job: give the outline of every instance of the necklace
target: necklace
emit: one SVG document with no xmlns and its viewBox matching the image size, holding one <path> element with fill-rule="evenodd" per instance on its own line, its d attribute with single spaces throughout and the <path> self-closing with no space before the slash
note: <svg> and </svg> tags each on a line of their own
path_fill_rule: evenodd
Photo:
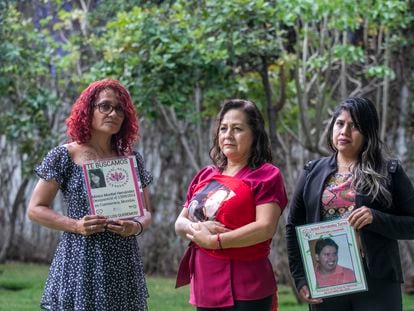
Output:
<svg viewBox="0 0 414 311">
<path fill-rule="evenodd" d="M 347 171 L 351 172 L 351 168 L 355 165 L 356 162 L 352 162 L 344 164 L 340 164 L 338 161 L 337 164 L 338 168 L 346 168 L 347 170 Z"/>
</svg>

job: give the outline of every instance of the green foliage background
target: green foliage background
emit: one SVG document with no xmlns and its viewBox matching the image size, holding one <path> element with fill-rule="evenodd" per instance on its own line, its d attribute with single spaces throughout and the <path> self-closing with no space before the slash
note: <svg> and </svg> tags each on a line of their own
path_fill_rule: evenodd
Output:
<svg viewBox="0 0 414 311">
<path fill-rule="evenodd" d="M 76 97 L 92 81 L 108 77 L 118 79 L 127 86 L 134 100 L 147 140 L 142 140 L 151 152 L 147 158 L 157 174 L 152 190 L 152 203 L 157 208 L 151 233 L 143 241 L 144 247 L 152 247 L 145 257 L 147 271 L 168 274 L 174 273 L 184 244 L 172 230 L 175 218 L 185 198 L 185 189 L 197 169 L 208 163 L 208 143 L 213 119 L 224 99 L 239 97 L 255 101 L 263 113 L 272 144 L 275 163 L 282 169 L 288 192 L 292 190 L 305 160 L 326 154 L 324 127 L 334 106 L 348 95 L 370 97 L 377 106 L 382 122 L 382 137 L 398 155 L 404 156 L 409 169 L 414 172 L 414 109 L 413 92 L 414 2 L 410 0 L 242 0 L 220 1 L 216 0 L 124 1 L 95 0 L 85 1 L 39 0 L 34 1 L 0 0 L 0 171 L 0 233 L 8 233 L 10 245 L 0 242 L 0 262 L 10 258 L 28 258 L 45 245 L 29 240 L 36 238 L 41 241 L 45 233 L 33 225 L 28 229 L 25 211 L 34 167 L 51 147 L 66 142 L 65 120 Z M 288 284 L 289 278 L 283 236 L 283 219 L 276 237 L 275 270 L 280 281 Z M 41 254 L 53 252 L 42 248 Z M 13 240 L 14 233 L 22 235 Z M 50 255 L 45 255 L 42 260 L 50 259 Z"/>
<path fill-rule="evenodd" d="M 396 0 L 369 1 L 283 0 L 278 1 L 248 0 L 216 1 L 212 0 L 194 1 L 90 1 L 86 7 L 77 2 L 48 0 L 40 2 L 41 11 L 32 1 L 0 1 L 0 66 L 1 134 L 17 148 L 23 157 L 29 155 L 34 161 L 61 136 L 49 134 L 62 120 L 79 91 L 92 81 L 106 77 L 113 77 L 122 81 L 130 90 L 141 115 L 156 118 L 158 114 L 157 104 L 173 107 L 178 117 L 195 123 L 203 121 L 197 116 L 210 117 L 216 113 L 218 103 L 229 97 L 247 97 L 257 101 L 265 113 L 275 114 L 280 125 L 269 124 L 269 128 L 276 127 L 280 132 L 286 130 L 281 124 L 298 134 L 298 106 L 312 78 L 317 77 L 319 85 L 329 85 L 318 94 L 316 90 L 305 96 L 310 122 L 337 102 L 338 95 L 335 91 L 335 81 L 321 72 L 328 70 L 334 71 L 340 62 L 347 64 L 352 76 L 363 84 L 374 82 L 382 83 L 383 77 L 397 78 L 393 65 L 385 59 L 385 46 L 390 46 L 391 54 L 413 44 L 406 32 L 412 26 L 413 18 L 412 2 Z M 361 45 L 362 37 L 354 42 L 337 37 L 344 34 L 355 35 L 363 26 L 375 52 L 370 51 L 370 47 Z M 194 104 L 195 88 L 202 90 L 202 107 L 197 110 Z M 270 80 L 270 89 L 266 89 L 265 74 Z"/>
</svg>

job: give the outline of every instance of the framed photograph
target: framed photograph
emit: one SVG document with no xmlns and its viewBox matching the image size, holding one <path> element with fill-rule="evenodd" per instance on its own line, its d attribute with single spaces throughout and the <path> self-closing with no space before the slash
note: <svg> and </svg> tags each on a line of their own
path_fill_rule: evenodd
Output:
<svg viewBox="0 0 414 311">
<path fill-rule="evenodd" d="M 83 169 L 86 187 L 91 213 L 96 214 L 103 215 L 111 219 L 132 218 L 144 215 L 144 204 L 141 181 L 137 172 L 137 165 L 135 156 L 129 156 L 127 157 L 120 157 L 96 161 L 91 161 L 83 164 Z"/>
<path fill-rule="evenodd" d="M 364 291 L 368 290 L 364 271 L 361 259 L 355 231 L 349 224 L 345 218 L 339 220 L 323 222 L 300 226 L 296 228 L 299 245 L 311 296 L 314 298 L 319 298 L 328 297 Z"/>
</svg>

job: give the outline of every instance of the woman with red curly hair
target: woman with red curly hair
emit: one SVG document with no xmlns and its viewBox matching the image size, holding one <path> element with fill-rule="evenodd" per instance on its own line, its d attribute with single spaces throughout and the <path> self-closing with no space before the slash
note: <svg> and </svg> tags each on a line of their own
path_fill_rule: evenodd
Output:
<svg viewBox="0 0 414 311">
<path fill-rule="evenodd" d="M 67 131 L 70 142 L 52 149 L 35 170 L 40 179 L 34 190 L 29 204 L 28 215 L 30 219 L 46 227 L 63 232 L 52 263 L 40 306 L 42 310 L 94 310 L 147 310 L 148 291 L 146 285 L 142 260 L 136 237 L 149 227 L 151 220 L 148 191 L 146 187 L 152 180 L 152 175 L 144 167 L 143 157 L 132 149 L 138 138 L 139 130 L 136 112 L 129 93 L 121 83 L 115 80 L 105 79 L 91 84 L 84 90 L 76 101 L 67 120 Z M 103 216 L 90 214 L 82 167 L 86 161 L 134 155 L 137 161 L 137 172 L 142 182 L 145 205 L 144 216 L 132 219 L 109 220 Z M 66 216 L 56 212 L 51 207 L 58 190 L 62 192 L 67 210 Z"/>
</svg>

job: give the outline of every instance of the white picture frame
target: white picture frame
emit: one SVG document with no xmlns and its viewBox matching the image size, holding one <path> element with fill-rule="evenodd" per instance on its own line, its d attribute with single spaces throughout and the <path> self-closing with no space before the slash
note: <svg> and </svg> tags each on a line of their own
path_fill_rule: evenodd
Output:
<svg viewBox="0 0 414 311">
<path fill-rule="evenodd" d="M 365 274 L 358 245 L 356 232 L 349 224 L 346 218 L 332 221 L 322 222 L 306 225 L 296 227 L 296 231 L 309 288 L 312 298 L 319 298 L 336 296 L 346 294 L 359 292 L 368 290 Z M 331 248 L 326 248 L 325 250 L 337 251 L 336 260 L 331 259 L 322 260 L 333 255 L 328 252 L 322 252 L 321 248 L 330 244 Z M 325 264 L 329 267 L 324 271 L 323 266 Z M 317 254 L 317 248 L 320 254 Z"/>
<path fill-rule="evenodd" d="M 109 219 L 114 219 L 131 218 L 143 216 L 145 207 L 144 203 L 142 185 L 137 170 L 136 158 L 133 156 L 126 156 L 94 161 L 89 161 L 82 165 L 89 204 L 92 215 L 98 214 L 105 216 Z"/>
</svg>

